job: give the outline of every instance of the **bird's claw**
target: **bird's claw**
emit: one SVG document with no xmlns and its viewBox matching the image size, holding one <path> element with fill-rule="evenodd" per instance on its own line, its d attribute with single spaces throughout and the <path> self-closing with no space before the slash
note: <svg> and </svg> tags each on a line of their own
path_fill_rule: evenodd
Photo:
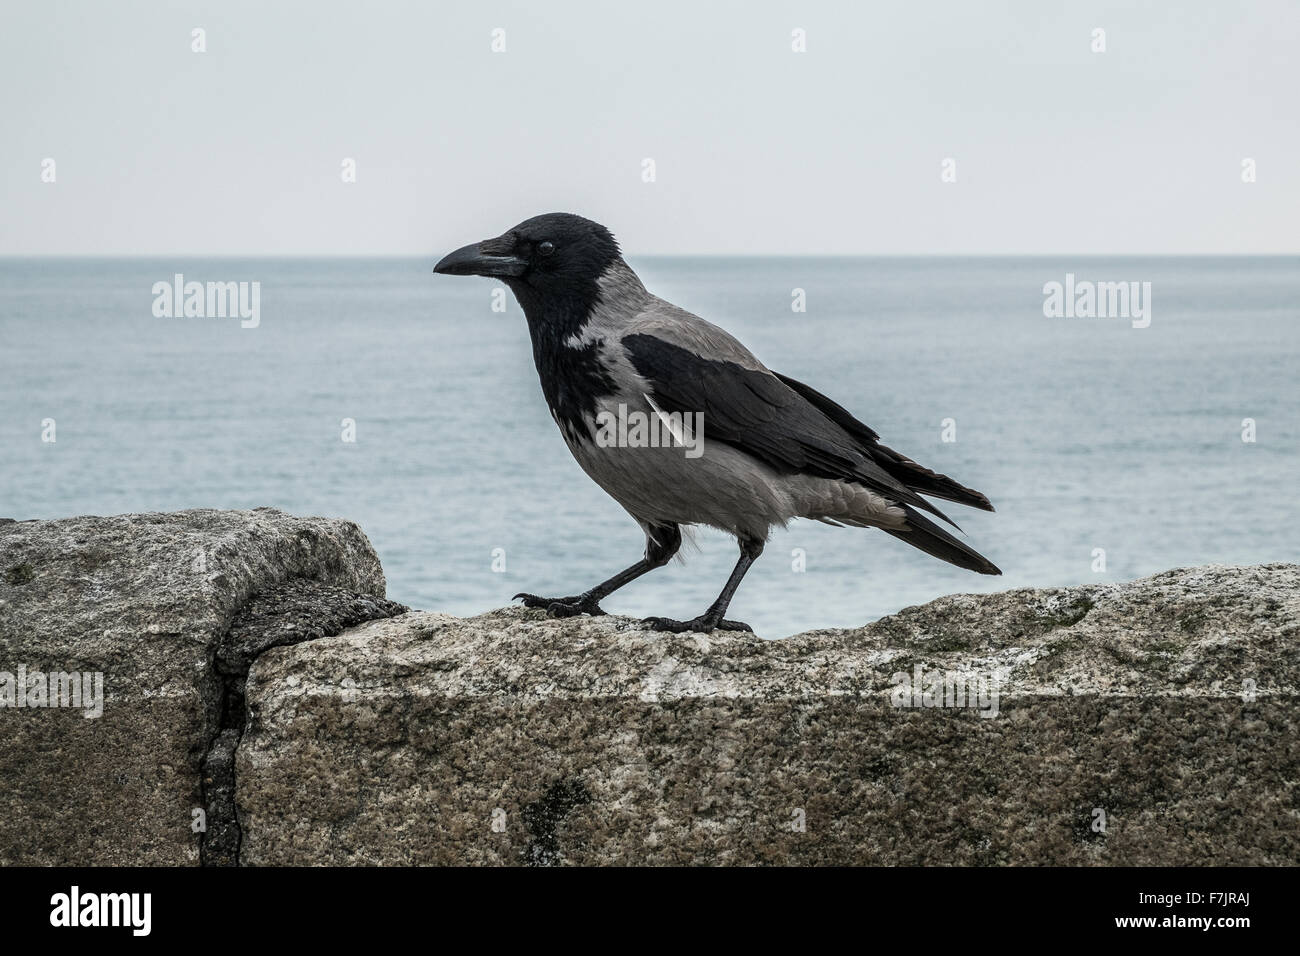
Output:
<svg viewBox="0 0 1300 956">
<path fill-rule="evenodd" d="M 519 600 L 525 607 L 543 609 L 547 609 L 553 603 L 571 604 L 578 601 L 579 597 L 550 598 L 542 597 L 528 593 L 518 593 L 513 596 L 512 600 Z"/>
<path fill-rule="evenodd" d="M 547 608 L 548 616 L 554 618 L 565 618 L 588 614 L 592 616 L 602 616 L 607 613 L 596 603 L 553 601 Z"/>
<path fill-rule="evenodd" d="M 584 601 L 581 596 L 558 598 L 548 598 L 526 593 L 515 594 L 512 600 L 520 600 L 525 607 L 547 610 L 548 617 L 563 618 L 589 614 L 593 616 L 601 616 L 606 614 L 599 606 L 598 602 Z"/>
<path fill-rule="evenodd" d="M 744 622 L 723 619 L 713 622 L 702 615 L 689 621 L 682 621 L 661 617 L 652 617 L 646 618 L 641 621 L 642 626 L 651 630 L 666 631 L 675 633 L 692 632 L 708 633 L 713 630 L 739 631 L 752 633 L 752 628 Z"/>
</svg>

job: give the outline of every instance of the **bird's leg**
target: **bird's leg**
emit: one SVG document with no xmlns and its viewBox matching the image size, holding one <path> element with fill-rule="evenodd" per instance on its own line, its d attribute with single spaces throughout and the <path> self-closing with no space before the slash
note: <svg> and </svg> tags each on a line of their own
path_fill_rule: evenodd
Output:
<svg viewBox="0 0 1300 956">
<path fill-rule="evenodd" d="M 599 601 L 617 589 L 653 569 L 654 565 L 643 559 L 580 595 L 560 598 L 548 598 L 526 593 L 515 594 L 514 599 L 520 600 L 525 607 L 546 609 L 551 617 L 565 617 L 576 616 L 584 613 L 598 616 L 606 613 L 599 605 Z"/>
<path fill-rule="evenodd" d="M 620 588 L 648 572 L 666 564 L 681 546 L 680 528 L 676 525 L 656 526 L 645 526 L 647 544 L 644 558 L 633 565 L 578 596 L 559 598 L 547 598 L 525 593 L 515 594 L 514 599 L 519 600 L 527 607 L 546 609 L 551 617 L 565 617 L 576 616 L 584 613 L 597 616 L 606 614 L 599 606 L 599 601 Z"/>
<path fill-rule="evenodd" d="M 724 619 L 724 615 L 741 581 L 749 568 L 763 551 L 764 542 L 756 538 L 740 538 L 741 554 L 726 584 L 718 597 L 703 614 L 689 621 L 680 621 L 659 617 L 646 618 L 641 623 L 650 629 L 677 632 L 695 631 L 708 632 L 717 629 L 739 631 L 753 631 L 750 626 L 742 622 Z"/>
</svg>

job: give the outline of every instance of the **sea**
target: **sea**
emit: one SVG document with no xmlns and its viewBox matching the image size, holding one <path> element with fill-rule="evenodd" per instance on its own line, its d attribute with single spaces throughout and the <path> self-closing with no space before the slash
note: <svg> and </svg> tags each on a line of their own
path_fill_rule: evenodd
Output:
<svg viewBox="0 0 1300 956">
<path fill-rule="evenodd" d="M 993 578 L 950 567 L 876 530 L 835 528 L 804 520 L 777 531 L 738 592 L 730 614 L 771 638 L 819 628 L 856 626 L 944 594 L 1128 580 L 1174 567 L 1300 560 L 1300 257 L 744 258 L 628 257 L 651 291 L 730 330 L 772 369 L 806 382 L 848 408 L 895 449 L 988 495 L 996 514 L 943 505 L 975 547 L 1005 572 Z M 0 517 L 23 519 L 213 508 L 275 507 L 294 514 L 346 517 L 363 527 L 383 562 L 390 598 L 417 608 L 470 615 L 508 604 L 514 593 L 575 594 L 637 560 L 644 546 L 640 529 L 573 462 L 542 400 L 523 316 L 514 300 L 494 281 L 433 275 L 431 257 L 384 259 L 31 258 L 0 260 Z M 701 528 L 678 560 L 605 599 L 610 613 L 692 617 L 712 602 L 738 556 L 733 538 Z M 191 316 L 167 292 L 184 282 L 244 283 L 249 315 Z M 1115 285 L 1090 309 L 1080 290 L 1099 283 L 1125 283 L 1127 310 Z M 1054 283 L 1077 309 L 1052 305 Z"/>
</svg>

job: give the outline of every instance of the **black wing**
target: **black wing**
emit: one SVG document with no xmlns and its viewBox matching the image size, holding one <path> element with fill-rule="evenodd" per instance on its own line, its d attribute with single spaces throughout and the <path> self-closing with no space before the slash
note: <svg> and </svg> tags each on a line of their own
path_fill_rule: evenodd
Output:
<svg viewBox="0 0 1300 956">
<path fill-rule="evenodd" d="M 735 363 L 705 358 L 688 349 L 646 333 L 637 333 L 621 339 L 632 366 L 650 385 L 655 403 L 666 413 L 703 413 L 704 440 L 725 443 L 750 455 L 782 473 L 798 473 L 860 483 L 897 502 L 910 504 L 951 521 L 863 451 L 861 436 L 855 436 L 787 382 L 768 371 L 749 369 Z M 841 407 L 833 406 L 874 440 L 874 432 L 852 419 Z"/>
<path fill-rule="evenodd" d="M 879 435 L 833 400 L 802 383 L 778 373 L 773 373 L 785 384 L 801 395 L 835 423 L 857 439 L 859 448 L 895 478 L 917 492 L 992 512 L 994 508 L 983 493 L 962 485 L 949 477 L 926 468 L 888 447 L 878 443 Z"/>
</svg>

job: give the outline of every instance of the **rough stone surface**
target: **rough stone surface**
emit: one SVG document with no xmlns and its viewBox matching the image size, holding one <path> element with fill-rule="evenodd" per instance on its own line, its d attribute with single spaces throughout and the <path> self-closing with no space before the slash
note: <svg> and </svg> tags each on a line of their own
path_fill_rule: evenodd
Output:
<svg viewBox="0 0 1300 956">
<path fill-rule="evenodd" d="M 102 718 L 86 719 L 78 709 L 0 709 L 0 864 L 585 863 L 1293 864 L 1300 861 L 1300 718 L 1300 566 L 1180 569 L 1131 583 L 947 597 L 858 629 L 814 632 L 774 642 L 743 634 L 663 635 L 621 618 L 548 620 L 538 612 L 512 608 L 465 620 L 386 602 L 379 560 L 354 523 L 257 510 L 0 523 L 0 704 L 6 671 L 102 671 L 107 695 Z M 899 707 L 898 674 L 975 676 L 999 692 L 965 707 Z M 192 832 L 193 809 L 207 810 L 208 832 Z"/>
<path fill-rule="evenodd" d="M 509 609 L 466 620 L 422 611 L 362 625 L 333 637 L 267 651 L 255 661 L 247 682 L 248 725 L 236 759 L 244 864 L 436 863 L 509 864 L 1294 864 L 1300 860 L 1300 721 L 1295 707 L 1300 673 L 1300 566 L 1178 569 L 1131 583 L 947 597 L 858 629 L 814 632 L 774 642 L 743 634 L 663 635 L 618 618 L 546 620 L 540 612 Z M 896 674 L 923 670 L 997 677 L 997 716 L 980 716 L 979 708 L 896 707 Z"/>
<path fill-rule="evenodd" d="M 362 531 L 351 521 L 294 517 L 267 508 L 253 511 L 194 511 L 41 521 L 0 521 L 0 671 L 102 671 L 106 698 L 102 717 L 88 720 L 78 709 L 0 709 L 0 864 L 191 864 L 199 861 L 200 835 L 191 831 L 192 809 L 204 807 L 200 768 L 209 749 L 217 749 L 224 684 L 214 657 L 237 615 L 256 594 L 299 578 L 342 589 L 350 606 L 358 595 L 382 600 L 385 586 L 380 563 Z"/>
</svg>

